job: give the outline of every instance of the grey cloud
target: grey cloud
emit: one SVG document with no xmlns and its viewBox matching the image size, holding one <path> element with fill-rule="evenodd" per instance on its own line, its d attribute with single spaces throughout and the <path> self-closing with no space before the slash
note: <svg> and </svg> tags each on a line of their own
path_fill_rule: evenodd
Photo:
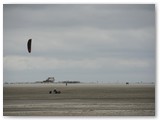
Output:
<svg viewBox="0 0 160 120">
<path fill-rule="evenodd" d="M 112 29 L 130 29 L 131 27 L 137 29 L 144 27 L 150 27 L 155 24 L 155 22 L 153 18 L 155 17 L 154 11 L 149 8 L 154 8 L 154 5 L 149 5 L 151 6 L 146 7 L 146 5 L 116 5 L 116 7 L 113 5 L 39 5 L 16 5 L 14 9 L 14 7 L 10 7 L 10 11 L 4 9 L 5 14 L 4 17 L 4 25 L 8 26 L 8 28 L 25 28 L 23 27 L 30 29 L 38 28 L 45 29 L 55 29 L 63 27 L 73 27 L 88 26 L 97 28 Z M 8 17 L 12 17 L 12 21 L 13 22 L 9 21 Z M 13 5 L 6 5 L 8 10 L 10 6 L 13 6 Z M 17 6 L 22 6 L 20 7 Z"/>
<path fill-rule="evenodd" d="M 84 81 L 93 79 L 93 81 L 99 78 L 105 82 L 118 79 L 122 81 L 126 78 L 134 81 L 142 79 L 144 81 L 154 81 L 155 71 L 155 54 L 156 40 L 155 35 L 156 31 L 155 26 L 155 5 L 153 4 L 143 5 L 145 4 L 137 5 L 72 5 L 4 5 L 4 72 L 4 77 L 6 81 L 12 77 L 6 78 L 7 74 L 14 77 L 13 81 L 22 78 L 23 74 L 25 80 L 41 79 L 45 76 L 54 74 L 58 80 L 67 79 L 78 79 Z M 31 54 L 27 54 L 26 43 L 29 38 L 33 38 L 32 50 Z M 26 76 L 31 74 L 33 78 Z M 36 75 L 41 74 L 39 77 Z M 28 67 L 29 64 L 32 67 Z M 22 75 L 18 74 L 22 72 Z"/>
</svg>

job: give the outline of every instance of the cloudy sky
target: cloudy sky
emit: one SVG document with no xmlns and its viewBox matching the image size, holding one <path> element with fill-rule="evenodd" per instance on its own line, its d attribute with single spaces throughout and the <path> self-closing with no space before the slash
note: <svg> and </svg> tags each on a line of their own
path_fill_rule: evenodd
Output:
<svg viewBox="0 0 160 120">
<path fill-rule="evenodd" d="M 115 5 L 117 4 L 111 5 L 108 4 L 98 5 L 45 5 L 41 4 L 37 5 L 5 4 L 3 7 L 3 35 L 4 39 L 3 44 L 3 52 L 4 82 L 31 82 L 44 80 L 50 76 L 55 76 L 56 81 L 71 80 L 77 80 L 83 82 L 127 82 L 125 81 L 134 82 L 155 82 L 155 70 L 156 66 L 155 62 L 156 42 L 155 8 L 155 5 L 151 4 L 147 4 Z M 27 53 L 27 41 L 32 37 L 32 53 Z"/>
</svg>

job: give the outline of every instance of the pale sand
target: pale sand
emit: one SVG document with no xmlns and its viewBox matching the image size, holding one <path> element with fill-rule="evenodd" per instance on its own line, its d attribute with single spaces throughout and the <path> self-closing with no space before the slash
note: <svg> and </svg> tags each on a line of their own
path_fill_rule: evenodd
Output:
<svg viewBox="0 0 160 120">
<path fill-rule="evenodd" d="M 66 87 L 65 84 L 21 84 L 17 85 L 14 84 L 10 85 L 4 85 L 3 112 L 4 116 L 155 116 L 155 85 L 127 85 L 93 84 L 69 84 Z M 61 91 L 61 94 L 49 94 L 49 91 L 55 88 Z"/>
</svg>

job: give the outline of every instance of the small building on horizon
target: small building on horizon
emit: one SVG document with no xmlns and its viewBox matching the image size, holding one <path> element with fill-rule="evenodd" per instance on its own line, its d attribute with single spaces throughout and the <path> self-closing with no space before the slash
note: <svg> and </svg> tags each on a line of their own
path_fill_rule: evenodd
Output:
<svg viewBox="0 0 160 120">
<path fill-rule="evenodd" d="M 55 82 L 55 78 L 53 77 L 48 77 L 47 79 L 42 82 L 43 83 L 54 83 Z"/>
</svg>

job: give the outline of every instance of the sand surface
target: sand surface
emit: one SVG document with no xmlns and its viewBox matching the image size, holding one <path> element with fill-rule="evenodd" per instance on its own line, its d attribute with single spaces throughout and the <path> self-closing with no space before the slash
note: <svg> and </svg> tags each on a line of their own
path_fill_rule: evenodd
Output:
<svg viewBox="0 0 160 120">
<path fill-rule="evenodd" d="M 6 116 L 155 116 L 155 89 L 154 85 L 122 85 L 100 84 L 69 84 L 66 87 L 65 84 L 10 84 L 4 85 L 3 98 L 3 115 Z M 55 88 L 61 91 L 61 94 L 49 94 L 49 91 Z"/>
</svg>

